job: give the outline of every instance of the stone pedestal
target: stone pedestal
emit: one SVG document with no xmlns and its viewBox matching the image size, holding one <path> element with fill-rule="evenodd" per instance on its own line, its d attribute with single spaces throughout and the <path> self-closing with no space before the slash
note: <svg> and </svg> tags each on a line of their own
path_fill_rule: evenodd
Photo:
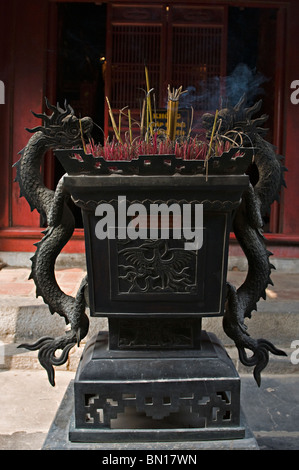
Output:
<svg viewBox="0 0 299 470">
<path fill-rule="evenodd" d="M 214 335 L 203 330 L 200 350 L 165 351 L 161 354 L 149 351 L 118 351 L 108 349 L 108 334 L 99 334 L 86 345 L 75 379 L 70 385 L 45 442 L 43 449 L 155 450 L 160 449 L 258 449 L 257 444 L 247 425 L 240 407 L 240 379 L 232 362 Z"/>
<path fill-rule="evenodd" d="M 140 351 L 122 351 L 109 349 L 107 335 L 101 334 L 91 340 L 84 352 L 74 382 L 74 413 L 69 432 L 69 439 L 73 442 L 120 442 L 232 439 L 242 439 L 245 435 L 245 429 L 240 420 L 240 379 L 231 360 L 214 335 L 202 331 L 201 348 L 189 350 Z"/>
</svg>

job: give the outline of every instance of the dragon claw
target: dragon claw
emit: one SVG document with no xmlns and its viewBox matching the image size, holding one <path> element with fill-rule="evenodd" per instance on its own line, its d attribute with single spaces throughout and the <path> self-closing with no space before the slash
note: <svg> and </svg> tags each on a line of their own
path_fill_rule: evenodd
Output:
<svg viewBox="0 0 299 470">
<path fill-rule="evenodd" d="M 32 351 L 39 350 L 38 357 L 40 363 L 44 368 L 47 372 L 49 381 L 52 386 L 55 386 L 55 371 L 53 366 L 58 366 L 62 365 L 67 361 L 69 352 L 72 347 L 76 344 L 73 340 L 73 338 L 60 337 L 55 339 L 49 336 L 40 338 L 36 343 L 30 344 L 23 343 L 18 346 L 20 348 L 25 348 Z M 55 356 L 55 352 L 59 349 L 62 349 L 61 355 L 58 357 Z"/>
<path fill-rule="evenodd" d="M 285 352 L 275 347 L 272 343 L 267 340 L 263 339 L 258 339 L 256 342 L 256 346 L 253 350 L 253 354 L 250 358 L 247 355 L 244 347 L 238 347 L 239 357 L 243 365 L 248 366 L 255 366 L 253 373 L 255 379 L 258 386 L 262 385 L 261 384 L 261 373 L 267 365 L 269 361 L 269 352 L 276 355 L 281 356 L 288 356 Z"/>
</svg>

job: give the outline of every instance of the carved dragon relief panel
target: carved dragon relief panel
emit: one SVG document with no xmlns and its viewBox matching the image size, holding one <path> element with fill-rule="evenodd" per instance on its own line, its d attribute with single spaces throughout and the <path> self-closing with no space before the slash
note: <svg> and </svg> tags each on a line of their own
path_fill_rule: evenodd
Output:
<svg viewBox="0 0 299 470">
<path fill-rule="evenodd" d="M 182 247 L 172 247 L 174 240 L 159 240 L 146 240 L 142 243 L 136 244 L 136 241 L 126 240 L 118 240 L 117 246 L 118 264 L 118 288 L 120 293 L 157 293 L 165 292 L 186 293 L 188 294 L 196 292 L 197 276 L 197 251 L 187 251 Z"/>
</svg>

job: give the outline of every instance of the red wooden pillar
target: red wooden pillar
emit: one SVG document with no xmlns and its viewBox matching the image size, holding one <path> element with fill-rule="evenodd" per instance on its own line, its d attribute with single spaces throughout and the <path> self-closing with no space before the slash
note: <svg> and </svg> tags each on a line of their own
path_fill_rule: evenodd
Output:
<svg viewBox="0 0 299 470">
<path fill-rule="evenodd" d="M 0 250 L 17 251 L 33 251 L 31 238 L 35 234 L 39 239 L 40 227 L 40 218 L 37 211 L 31 211 L 27 202 L 24 198 L 19 198 L 19 189 L 18 184 L 14 183 L 15 169 L 11 167 L 19 158 L 18 152 L 25 146 L 30 136 L 25 127 L 34 127 L 41 123 L 31 114 L 30 109 L 40 113 L 43 108 L 46 79 L 47 23 L 48 0 L 12 0 L 1 5 L 1 40 L 0 45 L 1 75 L 0 79 L 5 82 L 6 100 L 0 111 L 1 133 L 1 150 L 2 166 L 0 175 L 1 181 L 1 209 Z"/>
<path fill-rule="evenodd" d="M 5 104 L 0 106 L 0 156 L 1 160 L 0 181 L 1 188 L 0 207 L 0 251 L 15 251 L 34 252 L 36 248 L 32 245 L 41 239 L 40 217 L 36 209 L 32 212 L 25 198 L 19 198 L 19 185 L 14 182 L 15 170 L 12 166 L 19 158 L 18 152 L 23 149 L 31 135 L 26 131 L 25 127 L 31 128 L 41 124 L 40 120 L 31 115 L 30 109 L 38 113 L 45 111 L 45 96 L 55 102 L 56 57 L 56 33 L 53 29 L 56 23 L 56 4 L 48 0 L 12 0 L 1 3 L 0 20 L 0 79 L 5 83 Z M 69 252 L 80 252 L 84 251 L 83 229 L 78 229 L 64 251 Z M 45 185 L 51 187 L 53 165 L 47 161 L 46 166 Z"/>
<path fill-rule="evenodd" d="M 12 107 L 13 138 L 12 153 L 12 163 L 15 163 L 19 158 L 18 153 L 26 144 L 30 135 L 23 127 L 34 127 L 40 123 L 30 112 L 31 109 L 37 112 L 41 112 L 43 107 L 46 68 L 47 32 L 47 0 L 26 0 L 21 2 L 16 2 L 18 11 L 15 15 L 16 25 L 14 33 L 15 37 L 14 66 L 14 93 Z M 19 198 L 19 189 L 17 184 L 13 184 L 12 191 L 12 226 L 39 227 L 39 214 L 35 211 L 31 213 L 28 209 L 28 204 L 24 198 Z"/>
<path fill-rule="evenodd" d="M 285 52 L 287 56 L 286 87 L 286 112 L 284 121 L 282 124 L 285 130 L 285 147 L 286 165 L 288 169 L 286 176 L 287 188 L 284 195 L 283 214 L 283 234 L 299 235 L 299 216 L 298 212 L 299 198 L 298 184 L 299 172 L 299 134 L 298 130 L 299 116 L 299 104 L 292 104 L 290 97 L 293 90 L 290 88 L 292 81 L 299 80 L 298 40 L 299 11 L 298 2 L 294 0 L 290 4 L 288 23 L 288 28 L 289 36 L 288 40 L 289 46 Z"/>
<path fill-rule="evenodd" d="M 0 208 L 0 227 L 8 227 L 10 224 L 10 211 L 11 173 L 8 160 L 10 154 L 11 142 L 10 138 L 11 104 L 13 89 L 13 39 L 12 35 L 13 23 L 13 2 L 4 2 L 1 6 L 0 25 L 0 80 L 4 83 L 5 91 L 5 103 L 0 105 L 0 150 L 1 160 L 0 183 L 1 187 Z"/>
</svg>

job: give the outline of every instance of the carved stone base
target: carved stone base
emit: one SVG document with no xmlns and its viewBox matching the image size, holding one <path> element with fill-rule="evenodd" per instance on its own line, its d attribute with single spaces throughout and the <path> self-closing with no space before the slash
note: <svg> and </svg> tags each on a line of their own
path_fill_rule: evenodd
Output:
<svg viewBox="0 0 299 470">
<path fill-rule="evenodd" d="M 81 359 L 74 383 L 74 415 L 70 425 L 69 434 L 70 441 L 77 442 L 185 441 L 225 439 L 243 439 L 246 430 L 240 423 L 240 378 L 231 360 L 214 335 L 203 331 L 201 338 L 201 350 L 165 350 L 161 351 L 137 350 L 111 350 L 108 346 L 108 335 L 100 334 L 87 344 Z"/>
</svg>

